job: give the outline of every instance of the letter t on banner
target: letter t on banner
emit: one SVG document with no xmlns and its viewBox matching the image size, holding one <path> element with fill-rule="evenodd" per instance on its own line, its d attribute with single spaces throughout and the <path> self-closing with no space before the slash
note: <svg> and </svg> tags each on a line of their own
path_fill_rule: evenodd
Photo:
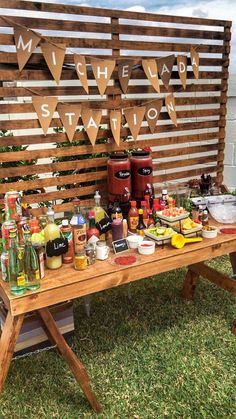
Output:
<svg viewBox="0 0 236 419">
<path fill-rule="evenodd" d="M 114 138 L 117 145 L 119 146 L 120 142 L 120 138 L 121 120 L 121 112 L 118 110 L 114 110 L 110 112 L 110 127 Z"/>
<path fill-rule="evenodd" d="M 72 141 L 74 136 L 75 130 L 77 126 L 79 117 L 81 112 L 81 107 L 80 105 L 72 104 L 65 104 L 59 103 L 57 107 L 57 110 L 59 114 L 62 123 L 65 129 L 68 138 L 70 142 Z"/>
<path fill-rule="evenodd" d="M 145 112 L 146 108 L 144 107 L 136 107 L 132 108 L 124 109 L 124 114 L 134 140 L 136 140 L 140 130 Z"/>
<path fill-rule="evenodd" d="M 99 125 L 101 121 L 102 116 L 102 112 L 103 111 L 99 110 L 84 109 L 83 111 L 82 109 L 82 115 L 81 115 L 85 130 L 86 130 L 87 134 L 92 145 L 94 146 L 96 141 L 97 135 L 99 129 Z"/>
<path fill-rule="evenodd" d="M 23 71 L 22 70 L 32 54 L 39 43 L 41 39 L 41 36 L 30 30 L 29 30 L 22 28 L 14 27 L 14 36 L 16 48 L 17 58 L 19 69 L 19 71 Z"/>
<path fill-rule="evenodd" d="M 38 116 L 39 121 L 44 133 L 44 135 L 46 135 L 52 119 L 53 117 L 54 112 L 56 108 L 58 101 L 57 97 L 46 97 L 32 96 L 32 103 Z"/>
</svg>

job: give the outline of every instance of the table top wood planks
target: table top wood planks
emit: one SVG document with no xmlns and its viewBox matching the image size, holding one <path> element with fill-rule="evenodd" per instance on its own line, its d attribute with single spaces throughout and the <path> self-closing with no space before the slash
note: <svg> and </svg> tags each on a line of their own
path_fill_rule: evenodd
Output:
<svg viewBox="0 0 236 419">
<path fill-rule="evenodd" d="M 9 284 L 0 279 L 0 296 L 8 309 L 8 313 L 1 337 L 0 344 L 0 391 L 2 390 L 7 376 L 15 346 L 22 324 L 25 313 L 35 310 L 38 315 L 49 338 L 56 345 L 59 352 L 65 359 L 84 393 L 95 412 L 99 413 L 102 408 L 91 388 L 89 377 L 86 370 L 66 342 L 58 329 L 56 324 L 48 309 L 48 306 L 70 299 L 74 299 L 107 289 L 132 282 L 140 279 L 182 267 L 188 267 L 183 289 L 183 296 L 187 299 L 192 299 L 200 275 L 236 296 L 236 281 L 218 272 L 204 264 L 205 261 L 224 255 L 236 253 L 236 234 L 219 234 L 215 239 L 205 239 L 201 242 L 189 244 L 181 249 L 175 249 L 168 244 L 164 248 L 157 246 L 155 253 L 147 256 L 139 255 L 136 263 L 131 266 L 114 266 L 110 259 L 115 255 L 112 251 L 109 259 L 105 261 L 97 261 L 85 271 L 77 271 L 70 265 L 66 265 L 55 271 L 46 270 L 46 275 L 39 290 L 17 297 L 10 294 Z M 234 322 L 232 332 L 236 334 Z"/>
</svg>

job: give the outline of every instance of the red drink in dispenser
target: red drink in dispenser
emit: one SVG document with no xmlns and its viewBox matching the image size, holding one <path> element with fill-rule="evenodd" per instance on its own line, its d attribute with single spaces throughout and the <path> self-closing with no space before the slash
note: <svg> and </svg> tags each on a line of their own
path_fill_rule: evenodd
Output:
<svg viewBox="0 0 236 419">
<path fill-rule="evenodd" d="M 132 155 L 130 159 L 131 163 L 132 187 L 132 196 L 137 200 L 142 200 L 145 195 L 149 195 L 151 198 L 154 196 L 154 192 L 152 179 L 153 175 L 152 174 L 153 170 L 152 163 L 152 158 L 149 151 L 144 150 L 136 151 L 132 152 Z"/>
<path fill-rule="evenodd" d="M 128 202 L 130 198 L 131 188 L 131 183 L 130 162 L 128 156 L 124 153 L 115 153 L 110 155 L 107 163 L 108 177 L 108 195 L 109 201 L 113 203 L 119 198 L 119 202 L 122 203 Z"/>
</svg>

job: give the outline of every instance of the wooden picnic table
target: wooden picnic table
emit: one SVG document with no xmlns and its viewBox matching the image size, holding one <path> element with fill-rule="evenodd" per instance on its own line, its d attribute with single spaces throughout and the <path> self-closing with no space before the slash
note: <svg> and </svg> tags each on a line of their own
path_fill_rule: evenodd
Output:
<svg viewBox="0 0 236 419">
<path fill-rule="evenodd" d="M 84 393 L 95 412 L 101 412 L 101 406 L 91 388 L 88 374 L 85 368 L 69 346 L 60 332 L 48 308 L 50 306 L 62 302 L 135 281 L 147 277 L 182 267 L 188 267 L 183 287 L 183 297 L 189 300 L 193 299 L 195 288 L 200 275 L 236 296 L 236 281 L 204 264 L 204 262 L 219 256 L 230 254 L 235 268 L 236 268 L 236 235 L 219 234 L 215 239 L 205 239 L 201 242 L 188 244 L 183 249 L 176 249 L 167 244 L 164 248 L 158 246 L 154 254 L 147 256 L 139 255 L 137 263 L 132 266 L 116 266 L 108 261 L 98 261 L 93 265 L 89 266 L 86 271 L 75 271 L 72 266 L 65 265 L 56 271 L 46 269 L 46 277 L 42 281 L 40 289 L 34 292 L 30 292 L 18 297 L 11 295 L 8 284 L 0 279 L 0 295 L 8 311 L 0 342 L 0 393 L 3 389 L 11 362 L 16 342 L 26 313 L 33 311 L 38 315 L 45 331 L 50 340 L 57 348 L 66 361 Z M 232 330 L 236 335 L 236 325 L 234 321 Z"/>
</svg>

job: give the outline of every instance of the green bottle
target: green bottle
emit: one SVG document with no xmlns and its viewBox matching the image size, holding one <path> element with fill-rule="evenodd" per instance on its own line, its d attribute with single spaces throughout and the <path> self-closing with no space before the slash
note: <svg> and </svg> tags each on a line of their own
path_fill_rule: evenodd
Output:
<svg viewBox="0 0 236 419">
<path fill-rule="evenodd" d="M 10 241 L 11 245 L 9 251 L 9 276 L 10 290 L 12 294 L 18 296 L 24 294 L 26 290 L 26 284 L 24 268 L 23 251 L 18 245 L 17 240 L 17 229 L 11 230 L 9 235 L 10 237 Z"/>
<path fill-rule="evenodd" d="M 37 290 L 40 286 L 40 276 L 39 263 L 37 253 L 32 244 L 31 239 L 31 235 L 29 231 L 25 231 L 24 234 L 25 247 L 24 254 L 24 267 L 26 279 L 26 289 L 29 290 L 33 290 L 31 291 Z"/>
</svg>

